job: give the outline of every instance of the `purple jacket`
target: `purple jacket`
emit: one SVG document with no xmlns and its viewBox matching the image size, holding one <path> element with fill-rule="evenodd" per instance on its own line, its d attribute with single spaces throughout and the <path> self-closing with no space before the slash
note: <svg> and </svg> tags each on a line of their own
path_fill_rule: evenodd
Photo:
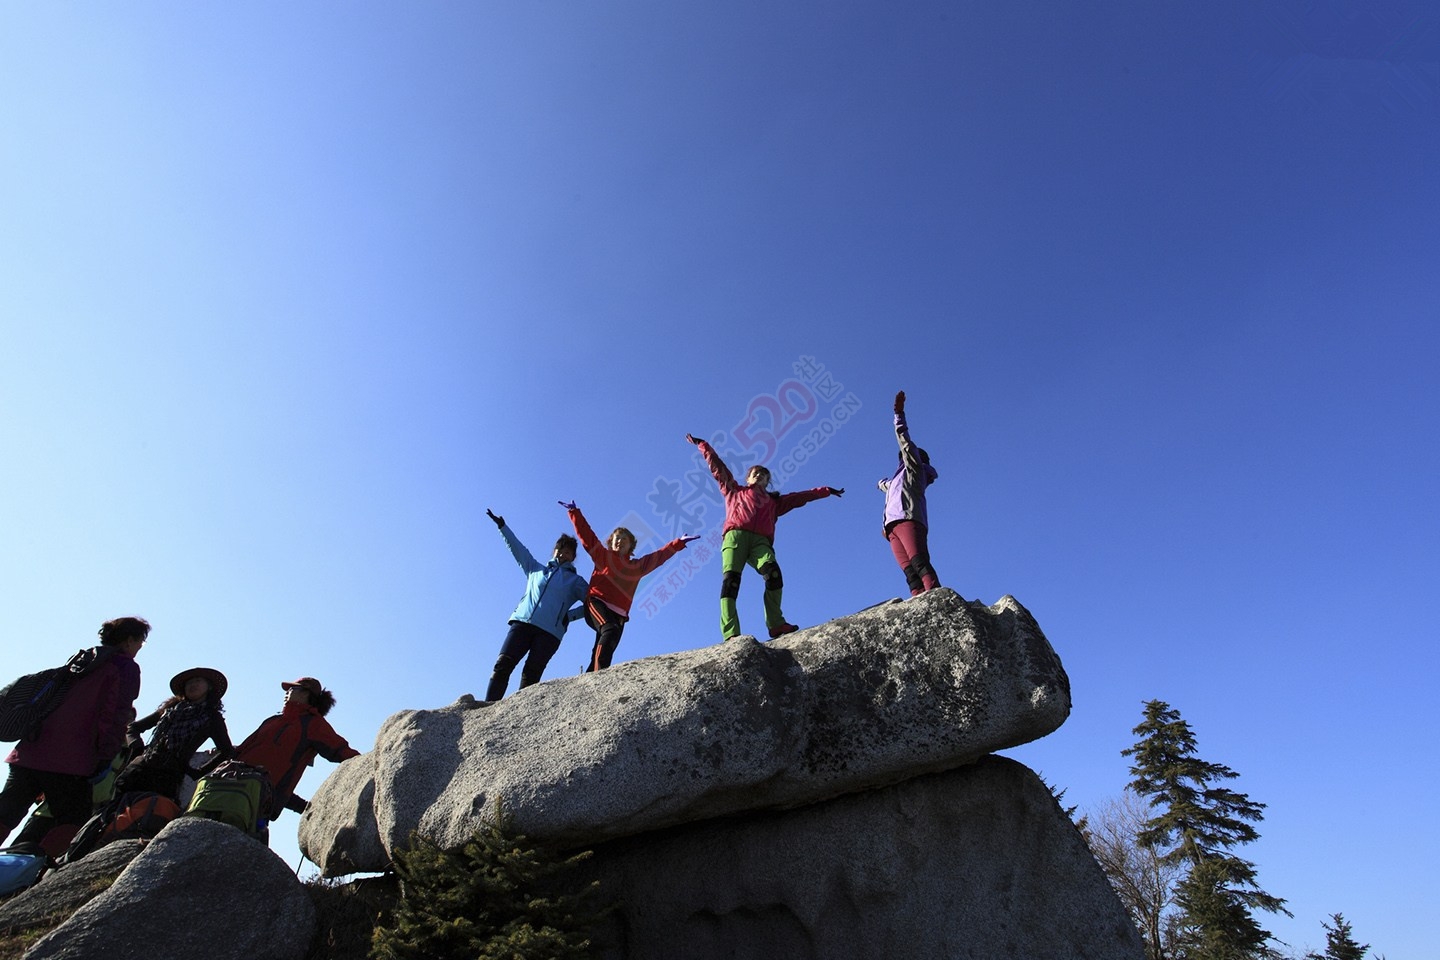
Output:
<svg viewBox="0 0 1440 960">
<path fill-rule="evenodd" d="M 47 717 L 37 738 L 18 742 L 5 761 L 33 770 L 89 776 L 110 763 L 125 745 L 127 725 L 133 715 L 133 704 L 140 691 L 141 674 L 137 662 L 122 651 L 116 650 L 109 660 L 93 672 L 76 681 L 57 708 Z"/>
<path fill-rule="evenodd" d="M 895 523 L 905 520 L 911 520 L 928 529 L 928 520 L 925 489 L 938 477 L 938 472 L 929 464 L 928 459 L 922 460 L 920 449 L 911 440 L 903 413 L 894 416 L 895 431 L 900 451 L 898 468 L 892 477 L 880 480 L 878 486 L 885 494 L 884 529 L 887 535 Z"/>
</svg>

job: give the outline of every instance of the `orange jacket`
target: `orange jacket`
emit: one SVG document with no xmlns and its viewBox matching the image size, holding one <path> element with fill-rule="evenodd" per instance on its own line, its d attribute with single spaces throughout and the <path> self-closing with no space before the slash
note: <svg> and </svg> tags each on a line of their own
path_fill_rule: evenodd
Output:
<svg viewBox="0 0 1440 960">
<path fill-rule="evenodd" d="M 297 702 L 286 703 L 281 713 L 266 720 L 237 748 L 236 759 L 247 764 L 264 768 L 274 789 L 274 803 L 266 818 L 273 820 L 286 805 L 306 768 L 312 765 L 317 754 L 335 763 L 360 755 L 329 724 L 312 705 Z"/>
<path fill-rule="evenodd" d="M 577 507 L 568 512 L 580 542 L 594 562 L 594 571 L 589 579 L 588 597 L 597 598 L 623 615 L 628 617 L 635 593 L 642 578 L 685 547 L 683 540 L 675 539 L 655 551 L 640 558 L 628 558 L 612 550 L 598 539 L 581 512 Z"/>
</svg>

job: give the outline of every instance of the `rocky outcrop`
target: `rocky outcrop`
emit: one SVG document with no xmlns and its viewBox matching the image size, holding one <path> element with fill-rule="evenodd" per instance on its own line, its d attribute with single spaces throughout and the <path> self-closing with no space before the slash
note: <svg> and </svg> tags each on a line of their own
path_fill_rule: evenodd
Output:
<svg viewBox="0 0 1440 960">
<path fill-rule="evenodd" d="M 950 960 L 963 957 L 1074 960 L 1141 960 L 1145 953 L 1138 935 L 1077 830 L 1036 775 L 1016 762 L 991 756 L 969 766 L 795 810 L 760 812 L 617 841 L 599 847 L 585 869 L 620 904 L 600 955 L 607 960 L 840 960 Z"/>
<path fill-rule="evenodd" d="M 598 673 L 541 683 L 492 705 L 465 700 L 444 709 L 402 712 L 385 722 L 372 753 L 347 761 L 317 792 L 299 830 L 302 850 L 329 875 L 385 868 L 392 852 L 417 830 L 447 847 L 467 840 L 502 796 L 524 834 L 584 845 L 732 814 L 807 805 L 964 765 L 991 752 L 1037 739 L 1058 728 L 1070 711 L 1069 685 L 1062 666 L 1031 615 L 1010 596 L 987 608 L 943 588 L 906 602 L 893 601 L 763 645 L 748 637 L 686 652 L 634 661 Z"/>
<path fill-rule="evenodd" d="M 0 930 L 5 932 L 27 928 L 52 925 L 72 913 L 102 890 L 140 854 L 147 841 L 133 839 L 113 842 L 93 852 L 77 862 L 48 871 L 38 884 L 16 894 L 0 903 Z"/>
<path fill-rule="evenodd" d="M 306 954 L 315 926 L 314 907 L 307 893 L 286 865 L 265 846 L 232 827 L 214 821 L 186 817 L 172 822 L 130 863 L 110 887 L 90 900 L 25 954 L 26 960 L 94 960 L 150 960 L 202 956 L 210 960 L 299 960 Z"/>
</svg>

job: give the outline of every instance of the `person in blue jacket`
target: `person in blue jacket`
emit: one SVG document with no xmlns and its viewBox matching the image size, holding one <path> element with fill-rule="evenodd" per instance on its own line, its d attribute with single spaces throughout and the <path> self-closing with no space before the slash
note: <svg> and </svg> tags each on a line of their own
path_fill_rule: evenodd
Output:
<svg viewBox="0 0 1440 960">
<path fill-rule="evenodd" d="M 502 536 L 527 578 L 526 592 L 509 619 L 509 630 L 502 645 L 486 694 L 487 702 L 503 698 L 512 671 L 521 658 L 525 658 L 520 684 L 521 689 L 539 681 L 548 662 L 558 649 L 569 622 L 583 616 L 583 606 L 576 606 L 587 595 L 589 584 L 577 571 L 574 565 L 578 543 L 574 537 L 562 534 L 556 542 L 551 560 L 545 564 L 539 563 L 505 523 L 504 518 L 487 509 L 486 513 L 499 528 Z"/>
</svg>

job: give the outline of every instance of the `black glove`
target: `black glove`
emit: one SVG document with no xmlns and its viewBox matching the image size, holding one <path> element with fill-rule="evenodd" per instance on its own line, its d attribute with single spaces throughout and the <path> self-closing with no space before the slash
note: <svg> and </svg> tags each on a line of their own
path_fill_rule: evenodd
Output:
<svg viewBox="0 0 1440 960">
<path fill-rule="evenodd" d="M 489 518 L 495 523 L 497 527 L 505 527 L 505 521 L 503 517 L 495 514 L 487 508 L 486 513 Z"/>
</svg>

